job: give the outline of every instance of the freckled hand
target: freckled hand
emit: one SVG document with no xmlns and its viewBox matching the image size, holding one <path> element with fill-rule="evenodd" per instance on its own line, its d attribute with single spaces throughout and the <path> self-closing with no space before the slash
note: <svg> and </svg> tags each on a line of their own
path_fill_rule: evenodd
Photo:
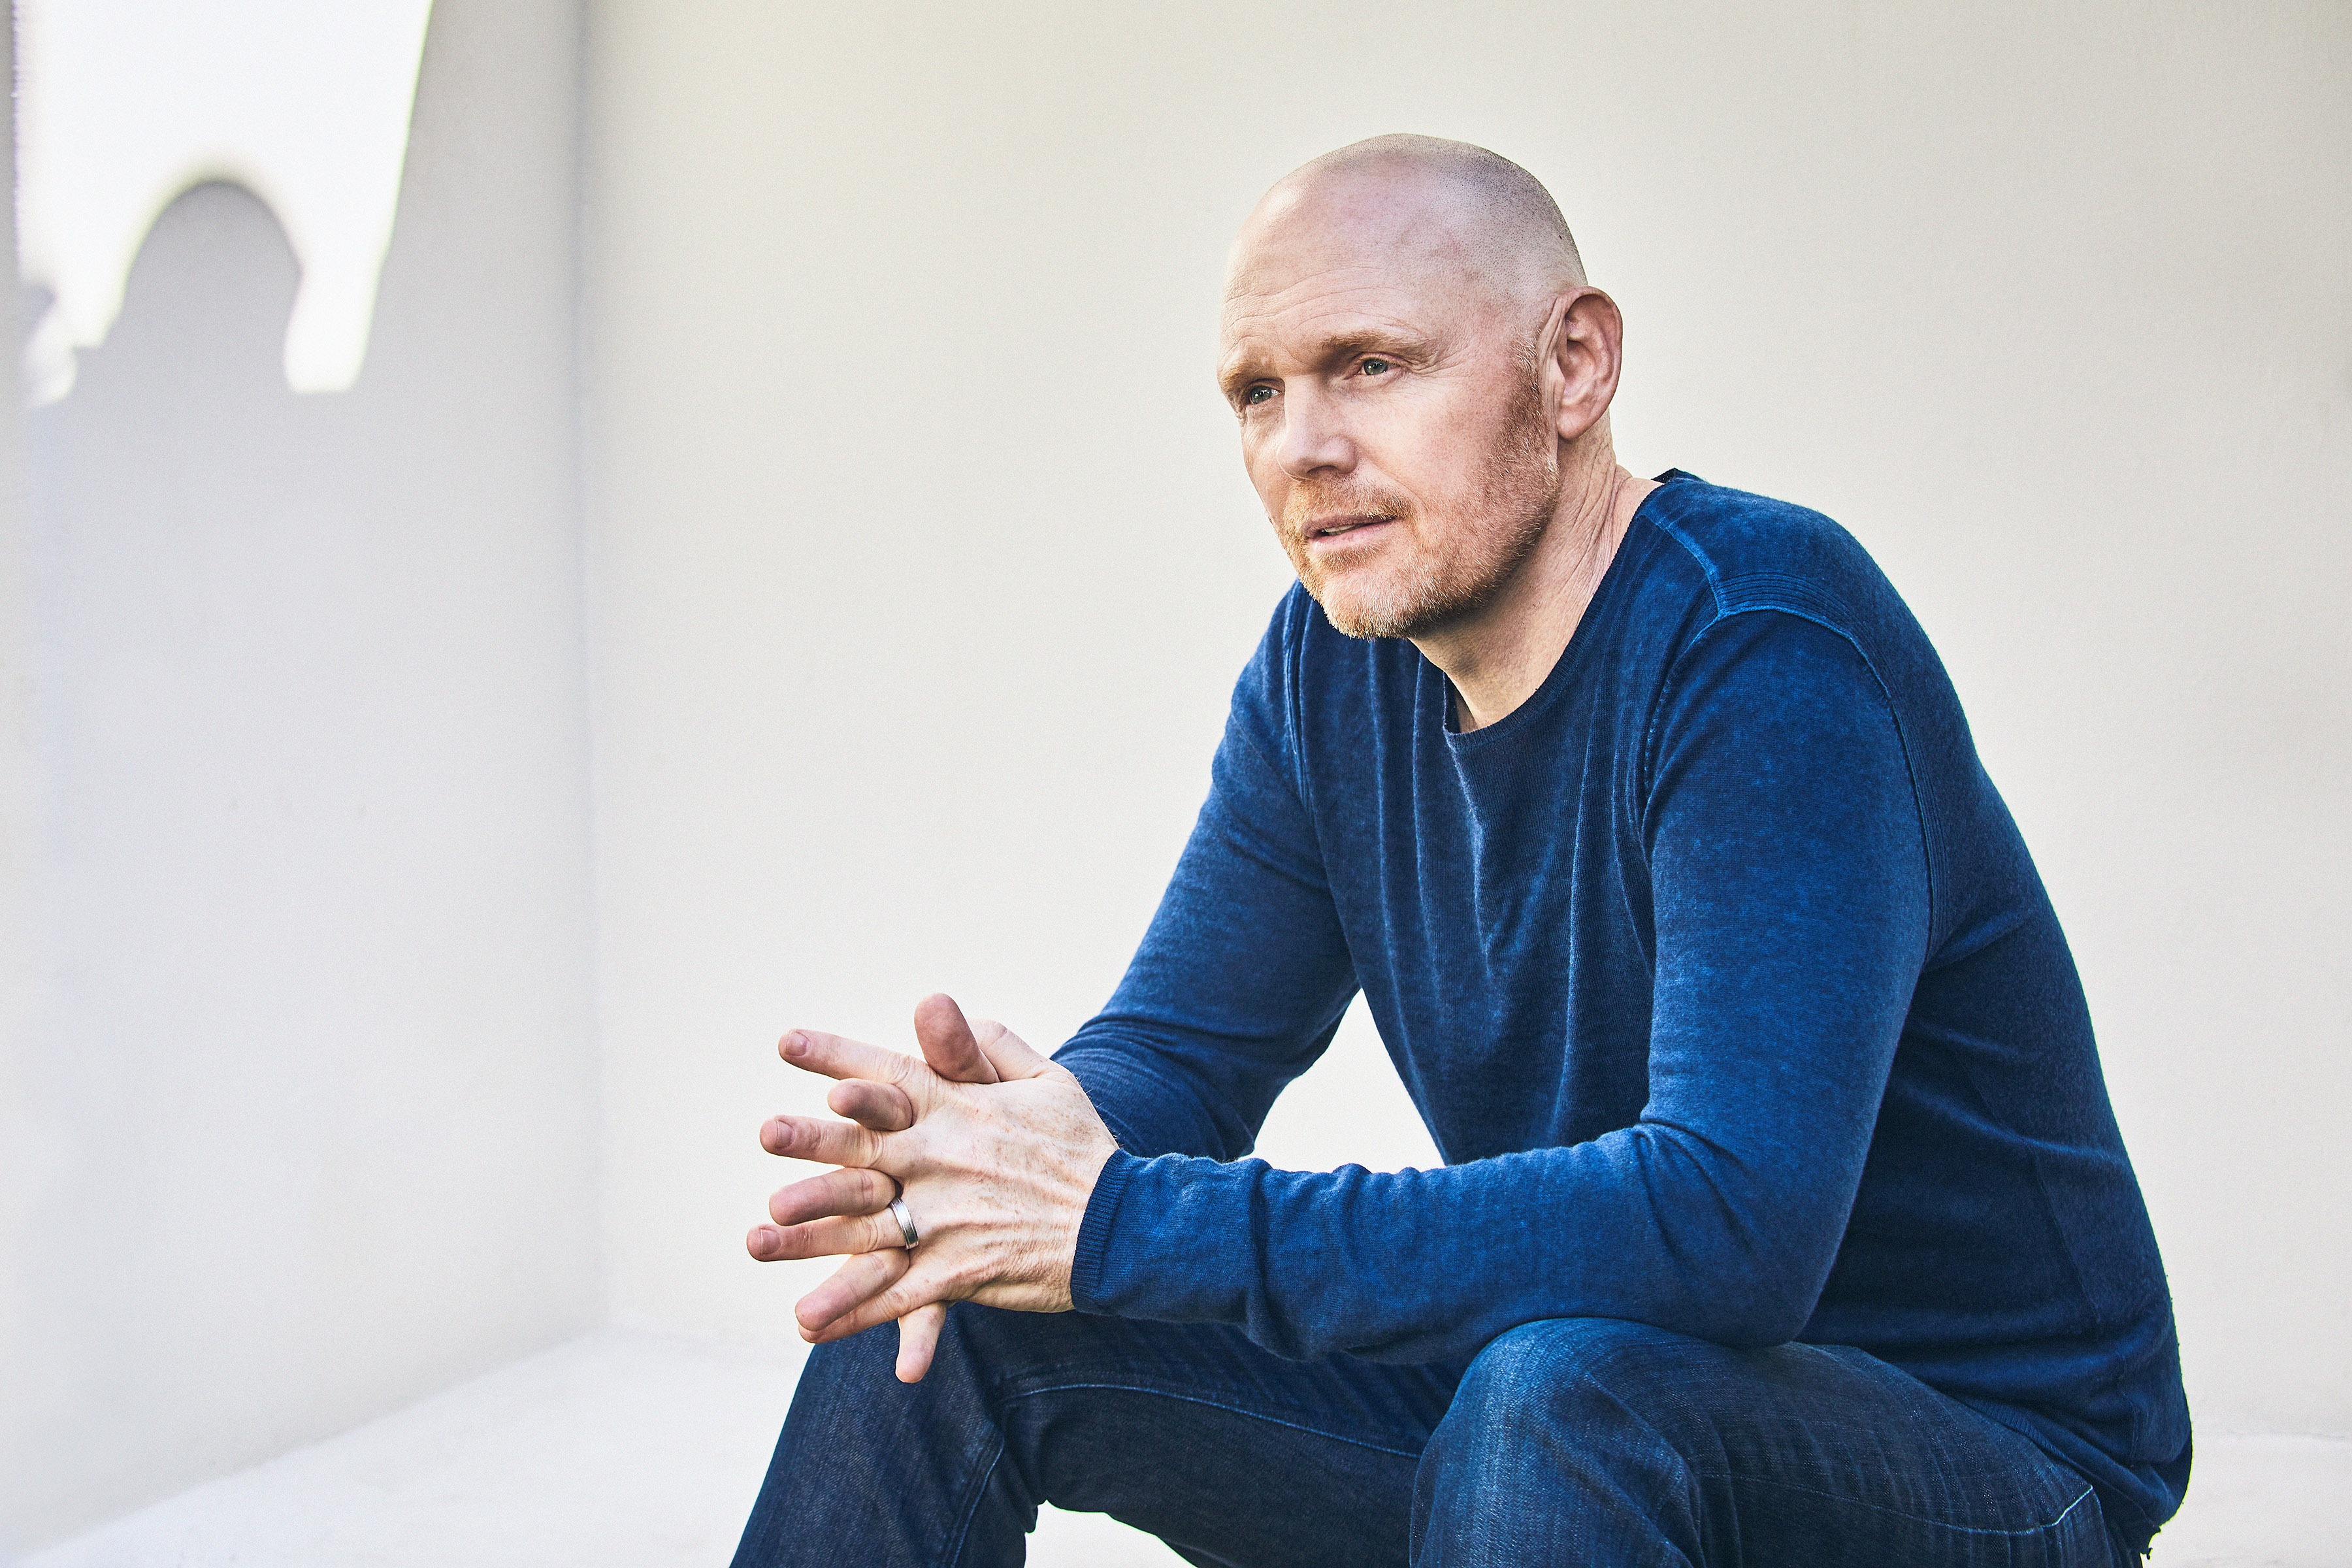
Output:
<svg viewBox="0 0 2352 1568">
<path fill-rule="evenodd" d="M 982 1083 L 1002 1081 L 993 1063 L 982 1052 L 960 1007 L 945 994 L 934 994 L 917 1006 L 913 1023 L 927 1063 L 941 1077 L 951 1081 Z M 840 1083 L 827 1094 L 827 1107 L 875 1131 L 898 1131 L 913 1123 L 911 1102 L 897 1085 L 854 1079 Z M 898 1320 L 900 1341 L 895 1373 L 903 1383 L 918 1383 L 926 1375 L 945 1322 L 946 1306 L 936 1302 L 918 1308 Z M 881 1198 L 886 1206 L 897 1194 L 897 1183 L 889 1180 L 890 1195 Z M 901 1205 L 898 1213 L 912 1214 Z"/>
<path fill-rule="evenodd" d="M 966 1299 L 1023 1310 L 1067 1310 L 1076 1237 L 1097 1176 L 1117 1145 L 1076 1079 L 996 1023 L 969 1024 L 950 998 L 932 996 L 916 1011 L 922 1060 L 812 1030 L 788 1032 L 779 1049 L 791 1065 L 841 1080 L 827 1097 L 828 1107 L 850 1121 L 776 1116 L 761 1130 L 770 1152 L 839 1167 L 778 1191 L 769 1204 L 772 1225 L 754 1226 L 746 1243 L 760 1259 L 848 1255 L 848 1262 L 795 1309 L 805 1339 L 823 1343 L 895 1318 L 902 1324 L 898 1375 L 914 1383 L 927 1371 L 949 1301 Z M 910 1253 L 889 1200 L 901 1195 L 921 1243 Z"/>
</svg>

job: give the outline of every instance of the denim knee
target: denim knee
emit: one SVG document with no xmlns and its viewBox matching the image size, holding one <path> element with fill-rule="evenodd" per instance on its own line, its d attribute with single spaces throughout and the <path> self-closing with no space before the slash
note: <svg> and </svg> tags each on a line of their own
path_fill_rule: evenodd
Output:
<svg viewBox="0 0 2352 1568">
<path fill-rule="evenodd" d="M 1646 1412 L 1653 1403 L 1648 1395 L 1674 1389 L 1684 1352 L 1697 1348 L 1697 1342 L 1649 1325 L 1606 1318 L 1570 1318 L 1523 1324 L 1496 1337 L 1476 1356 L 1457 1391 L 1453 1409 L 1484 1422 L 1520 1423 L 1531 1418 L 1556 1419 L 1563 1398 L 1574 1400 L 1580 1389 L 1599 1393 L 1630 1415 Z"/>
<path fill-rule="evenodd" d="M 1661 1329 L 1619 1320 L 1584 1318 L 1542 1321 L 1510 1330 L 1489 1343 L 1466 1372 L 1423 1461 L 1498 1475 L 1534 1468 L 1553 1475 L 1584 1471 L 1600 1453 L 1613 1456 L 1613 1465 L 1655 1471 L 1679 1470 L 1690 1434 L 1675 1435 L 1685 1362 L 1699 1343 Z"/>
<path fill-rule="evenodd" d="M 1676 1368 L 1696 1342 L 1644 1325 L 1608 1319 L 1560 1319 L 1525 1324 L 1493 1340 L 1472 1363 L 1422 1458 L 1415 1479 L 1412 1561 L 1425 1564 L 1549 1560 L 1557 1542 L 1601 1517 L 1599 1500 L 1636 1500 L 1643 1530 L 1695 1547 L 1689 1462 L 1660 1428 L 1675 1426 Z"/>
</svg>

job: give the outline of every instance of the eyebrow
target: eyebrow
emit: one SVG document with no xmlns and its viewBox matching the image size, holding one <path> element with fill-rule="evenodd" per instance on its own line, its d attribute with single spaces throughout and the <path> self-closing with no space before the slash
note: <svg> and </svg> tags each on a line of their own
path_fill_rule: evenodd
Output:
<svg viewBox="0 0 2352 1568">
<path fill-rule="evenodd" d="M 1426 363 L 1436 356 L 1433 342 L 1411 331 L 1394 328 L 1367 328 L 1336 334 L 1318 342 L 1310 356 L 1310 363 L 1319 367 L 1369 354 L 1383 354 L 1411 363 Z M 1255 356 L 1235 360 L 1219 372 L 1218 385 L 1229 396 L 1264 375 Z"/>
</svg>

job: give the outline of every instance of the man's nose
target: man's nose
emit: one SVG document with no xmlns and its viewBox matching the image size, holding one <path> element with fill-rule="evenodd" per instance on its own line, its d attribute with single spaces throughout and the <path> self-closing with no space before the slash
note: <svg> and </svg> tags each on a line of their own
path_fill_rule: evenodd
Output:
<svg viewBox="0 0 2352 1568">
<path fill-rule="evenodd" d="M 1293 479 L 1305 479 L 1318 473 L 1346 473 L 1353 468 L 1356 454 L 1354 445 L 1330 400 L 1307 388 L 1285 392 L 1284 423 L 1278 451 L 1281 467 Z"/>
</svg>

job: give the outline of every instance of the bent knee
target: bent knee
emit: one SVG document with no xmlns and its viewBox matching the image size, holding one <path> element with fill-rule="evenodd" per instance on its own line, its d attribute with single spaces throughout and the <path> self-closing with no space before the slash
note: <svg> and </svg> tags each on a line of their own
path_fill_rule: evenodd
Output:
<svg viewBox="0 0 2352 1568">
<path fill-rule="evenodd" d="M 1673 1405 L 1706 1363 L 1738 1352 L 1650 1325 L 1607 1318 L 1570 1318 L 1529 1322 L 1498 1335 L 1477 1355 L 1459 1386 L 1448 1415 L 1506 1427 L 1533 1422 L 1548 1426 L 1607 1425 L 1624 1420 L 1648 1420 Z"/>
<path fill-rule="evenodd" d="M 1544 1320 L 1524 1324 L 1498 1335 L 1475 1359 L 1466 1378 L 1496 1383 L 1499 1391 L 1514 1384 L 1578 1379 L 1617 1381 L 1674 1377 L 1691 1362 L 1723 1353 L 1722 1347 L 1646 1324 L 1618 1319 L 1587 1317 Z"/>
</svg>

